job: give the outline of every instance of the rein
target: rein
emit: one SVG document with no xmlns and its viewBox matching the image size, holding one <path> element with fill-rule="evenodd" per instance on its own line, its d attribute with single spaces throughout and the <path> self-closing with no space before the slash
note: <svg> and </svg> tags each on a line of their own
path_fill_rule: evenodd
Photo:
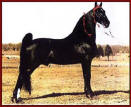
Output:
<svg viewBox="0 0 131 107">
<path fill-rule="evenodd" d="M 93 35 L 89 33 L 88 32 L 86 28 L 86 24 L 85 22 L 86 16 L 85 18 L 85 14 L 84 12 L 83 18 L 83 22 L 84 32 L 90 37 Z M 95 14 L 95 10 L 102 7 L 98 6 L 95 6 L 97 7 L 93 8 L 93 14 L 94 22 L 96 25 Z M 98 25 L 98 27 L 99 27 L 99 26 Z"/>
</svg>

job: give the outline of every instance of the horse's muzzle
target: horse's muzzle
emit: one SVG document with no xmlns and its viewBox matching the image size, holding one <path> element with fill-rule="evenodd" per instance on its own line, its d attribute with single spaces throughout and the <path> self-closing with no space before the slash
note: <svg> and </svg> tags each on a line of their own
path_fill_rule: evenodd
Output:
<svg viewBox="0 0 131 107">
<path fill-rule="evenodd" d="M 105 28 L 108 28 L 110 24 L 110 21 L 108 21 L 108 22 L 104 24 Z"/>
</svg>

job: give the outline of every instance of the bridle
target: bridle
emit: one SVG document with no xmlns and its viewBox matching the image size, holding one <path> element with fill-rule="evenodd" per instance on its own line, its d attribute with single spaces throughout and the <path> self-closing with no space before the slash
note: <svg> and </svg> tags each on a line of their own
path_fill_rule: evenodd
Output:
<svg viewBox="0 0 131 107">
<path fill-rule="evenodd" d="M 96 9 L 101 8 L 101 6 L 95 6 L 97 7 L 93 8 L 93 11 L 94 23 L 96 23 L 95 14 Z"/>
<path fill-rule="evenodd" d="M 83 19 L 83 24 L 84 32 L 90 37 L 93 35 L 89 33 L 88 32 L 86 28 L 86 24 L 85 22 L 86 16 L 85 18 L 85 14 L 84 12 Z M 93 14 L 94 22 L 96 25 L 95 13 L 96 9 L 101 8 L 101 6 L 95 6 L 97 7 L 93 8 Z"/>
</svg>

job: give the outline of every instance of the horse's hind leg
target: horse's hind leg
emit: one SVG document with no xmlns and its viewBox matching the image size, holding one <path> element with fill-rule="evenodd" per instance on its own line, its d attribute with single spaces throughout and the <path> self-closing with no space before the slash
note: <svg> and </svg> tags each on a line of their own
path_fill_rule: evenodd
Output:
<svg viewBox="0 0 131 107">
<path fill-rule="evenodd" d="M 87 97 L 92 97 L 93 93 L 93 91 L 92 91 L 90 82 L 91 78 L 91 59 L 87 59 L 85 58 L 82 63 L 83 74 L 84 80 L 84 90 L 86 94 Z"/>
<path fill-rule="evenodd" d="M 12 102 L 14 102 L 14 99 L 16 103 L 20 102 L 21 101 L 20 96 L 20 92 L 22 87 L 25 81 L 26 83 L 27 82 L 26 87 L 29 87 L 28 92 L 29 90 L 30 95 L 31 94 L 31 90 L 30 87 L 31 89 L 30 85 L 32 84 L 29 82 L 28 83 L 27 81 L 29 80 L 31 74 L 39 65 L 39 63 L 35 62 L 31 63 L 33 64 L 30 63 L 30 64 L 28 63 L 27 65 L 20 65 L 20 69 L 19 67 L 20 70 L 17 82 L 15 88 L 13 92 Z M 28 64 L 30 65 L 28 67 Z M 27 78 L 27 80 L 26 82 L 26 80 Z"/>
<path fill-rule="evenodd" d="M 22 87 L 23 83 L 23 75 L 21 71 L 27 70 L 25 69 L 24 68 L 20 66 L 19 70 L 20 68 L 20 70 L 19 74 L 15 88 L 13 92 L 12 102 L 14 102 L 15 99 L 16 103 L 19 102 L 20 98 L 19 100 L 20 96 L 20 91 Z"/>
</svg>

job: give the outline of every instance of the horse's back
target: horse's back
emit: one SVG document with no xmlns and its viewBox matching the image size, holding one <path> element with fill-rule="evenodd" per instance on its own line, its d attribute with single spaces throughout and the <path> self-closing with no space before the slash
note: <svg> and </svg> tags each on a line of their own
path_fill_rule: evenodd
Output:
<svg viewBox="0 0 131 107">
<path fill-rule="evenodd" d="M 78 63 L 79 61 L 78 57 L 75 51 L 73 43 L 67 40 L 63 39 L 53 39 L 43 38 L 39 38 L 41 39 L 37 39 L 33 40 L 33 46 L 34 44 L 36 45 L 36 49 L 35 49 L 34 53 L 36 53 L 35 55 L 41 62 L 41 63 L 45 64 L 43 63 L 48 63 L 63 64 L 67 64 Z"/>
<path fill-rule="evenodd" d="M 79 63 L 81 62 L 81 58 L 86 56 L 90 54 L 91 49 L 90 45 L 85 43 L 79 44 L 75 44 L 68 40 L 64 39 L 53 39 L 43 38 L 39 38 L 41 39 L 37 39 L 33 40 L 33 45 L 35 45 L 36 46 L 34 50 L 32 50 L 35 57 L 36 55 L 37 59 L 39 59 L 42 64 L 48 63 L 49 65 L 49 63 L 62 64 L 72 64 Z"/>
</svg>

